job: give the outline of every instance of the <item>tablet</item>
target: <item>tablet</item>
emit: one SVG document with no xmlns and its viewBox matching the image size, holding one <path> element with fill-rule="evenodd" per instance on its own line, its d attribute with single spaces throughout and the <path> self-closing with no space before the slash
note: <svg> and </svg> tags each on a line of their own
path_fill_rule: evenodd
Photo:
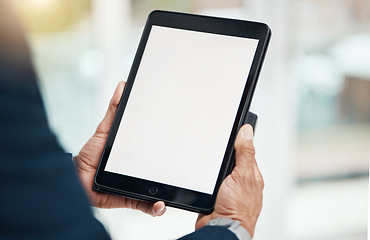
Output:
<svg viewBox="0 0 370 240">
<path fill-rule="evenodd" d="M 93 190 L 116 194 L 140 200 L 153 202 L 161 200 L 169 206 L 202 213 L 208 213 L 212 211 L 219 187 L 232 168 L 234 156 L 234 141 L 238 131 L 246 117 L 271 34 L 269 27 L 261 23 L 162 11 L 154 11 L 149 16 L 114 120 L 95 176 Z"/>
</svg>

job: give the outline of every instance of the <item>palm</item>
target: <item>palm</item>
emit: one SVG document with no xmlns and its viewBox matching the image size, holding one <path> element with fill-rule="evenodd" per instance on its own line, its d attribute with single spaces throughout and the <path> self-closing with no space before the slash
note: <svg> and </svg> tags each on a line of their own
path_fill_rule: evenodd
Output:
<svg viewBox="0 0 370 240">
<path fill-rule="evenodd" d="M 95 133 L 93 137 L 89 140 L 81 150 L 79 154 L 76 158 L 78 163 L 77 168 L 81 181 L 85 190 L 88 195 L 92 205 L 98 207 L 110 208 L 119 207 L 126 207 L 126 199 L 118 196 L 110 195 L 101 193 L 91 190 L 93 183 L 94 176 L 95 174 L 106 139 L 103 134 Z"/>
<path fill-rule="evenodd" d="M 239 208 L 233 206 L 236 204 L 234 199 L 238 200 L 240 197 L 238 194 L 237 189 L 235 189 L 235 183 L 231 176 L 228 176 L 224 181 L 221 186 L 218 192 L 218 197 L 217 197 L 214 211 L 212 213 L 208 215 L 204 215 L 200 214 L 196 223 L 196 229 L 198 229 L 202 227 L 208 222 L 213 219 L 224 216 L 230 214 L 230 211 L 235 211 Z M 230 218 L 232 218 L 231 215 Z"/>
</svg>

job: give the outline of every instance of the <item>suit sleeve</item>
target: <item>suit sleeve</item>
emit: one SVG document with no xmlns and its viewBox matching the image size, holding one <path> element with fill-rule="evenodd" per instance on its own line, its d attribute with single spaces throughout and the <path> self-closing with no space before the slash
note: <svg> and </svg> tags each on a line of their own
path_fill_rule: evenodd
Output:
<svg viewBox="0 0 370 240">
<path fill-rule="evenodd" d="M 194 232 L 179 239 L 180 240 L 196 240 L 200 239 L 205 240 L 219 240 L 217 239 L 224 240 L 238 240 L 238 239 L 235 234 L 231 232 L 228 228 L 221 226 L 206 226 Z"/>
<path fill-rule="evenodd" d="M 0 204 L 0 239 L 110 239 L 101 223 L 94 218 L 89 202 L 79 181 L 69 154 L 65 154 L 48 125 L 45 111 L 28 51 L 27 45 L 20 26 L 6 1 L 0 1 L 0 187 L 1 191 Z"/>
</svg>

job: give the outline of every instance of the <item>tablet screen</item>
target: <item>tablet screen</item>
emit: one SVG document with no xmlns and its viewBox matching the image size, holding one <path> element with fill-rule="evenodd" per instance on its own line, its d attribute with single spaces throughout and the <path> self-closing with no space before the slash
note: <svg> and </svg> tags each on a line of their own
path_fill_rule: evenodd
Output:
<svg viewBox="0 0 370 240">
<path fill-rule="evenodd" d="M 258 40 L 252 39 L 164 27 L 154 25 L 151 29 L 134 83 L 105 168 L 106 171 L 174 186 L 208 194 L 213 193 L 246 82 L 258 44 Z"/>
</svg>

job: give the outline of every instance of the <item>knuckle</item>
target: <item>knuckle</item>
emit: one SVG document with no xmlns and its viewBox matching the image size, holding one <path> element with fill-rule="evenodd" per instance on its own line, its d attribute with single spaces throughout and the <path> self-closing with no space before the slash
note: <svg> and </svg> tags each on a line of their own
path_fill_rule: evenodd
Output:
<svg viewBox="0 0 370 240">
<path fill-rule="evenodd" d="M 242 144 L 238 144 L 236 147 L 236 153 L 238 153 L 244 155 L 255 156 L 255 150 L 254 146 L 249 144 L 243 143 Z"/>
</svg>

